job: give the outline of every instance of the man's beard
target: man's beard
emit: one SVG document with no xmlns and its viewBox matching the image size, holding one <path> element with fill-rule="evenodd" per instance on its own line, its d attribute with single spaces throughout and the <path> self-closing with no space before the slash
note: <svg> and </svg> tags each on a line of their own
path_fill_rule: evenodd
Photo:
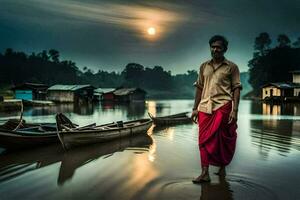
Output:
<svg viewBox="0 0 300 200">
<path fill-rule="evenodd" d="M 223 57 L 223 54 L 221 53 L 211 53 L 211 56 L 214 58 L 219 58 Z"/>
</svg>

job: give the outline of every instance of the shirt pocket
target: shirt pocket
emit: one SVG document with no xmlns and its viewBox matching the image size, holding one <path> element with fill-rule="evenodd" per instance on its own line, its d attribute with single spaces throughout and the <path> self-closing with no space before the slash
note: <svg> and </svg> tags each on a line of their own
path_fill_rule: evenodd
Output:
<svg viewBox="0 0 300 200">
<path fill-rule="evenodd" d="M 216 84 L 221 85 L 227 84 L 230 83 L 230 75 L 231 75 L 230 71 L 224 70 L 219 70 L 221 71 L 217 71 L 215 79 L 216 79 L 215 82 L 216 80 Z"/>
</svg>

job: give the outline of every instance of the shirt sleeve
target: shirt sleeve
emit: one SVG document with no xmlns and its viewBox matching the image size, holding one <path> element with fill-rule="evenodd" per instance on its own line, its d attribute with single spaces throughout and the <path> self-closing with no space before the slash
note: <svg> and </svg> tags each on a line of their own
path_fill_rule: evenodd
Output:
<svg viewBox="0 0 300 200">
<path fill-rule="evenodd" d="M 236 88 L 240 88 L 240 90 L 242 90 L 242 86 L 240 78 L 240 73 L 239 69 L 237 65 L 234 65 L 231 75 L 232 75 L 232 85 L 231 87 L 233 92 Z"/>
<path fill-rule="evenodd" d="M 203 73 L 203 69 L 204 65 L 203 63 L 200 67 L 198 77 L 196 81 L 195 81 L 193 85 L 198 88 L 201 89 L 203 89 L 204 82 L 203 84 L 204 80 Z"/>
</svg>

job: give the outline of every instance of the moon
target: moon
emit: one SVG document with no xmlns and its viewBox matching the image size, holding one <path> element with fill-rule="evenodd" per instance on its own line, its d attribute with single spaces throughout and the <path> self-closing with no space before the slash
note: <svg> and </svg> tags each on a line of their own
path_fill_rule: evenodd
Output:
<svg viewBox="0 0 300 200">
<path fill-rule="evenodd" d="M 156 29 L 153 27 L 149 27 L 147 30 L 148 34 L 151 35 L 155 35 L 156 33 Z"/>
</svg>

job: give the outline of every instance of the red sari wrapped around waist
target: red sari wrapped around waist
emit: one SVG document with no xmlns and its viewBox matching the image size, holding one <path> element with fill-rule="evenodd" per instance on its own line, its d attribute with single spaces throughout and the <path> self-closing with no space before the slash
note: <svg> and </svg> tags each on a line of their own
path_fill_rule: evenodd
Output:
<svg viewBox="0 0 300 200">
<path fill-rule="evenodd" d="M 232 102 L 230 101 L 218 109 L 214 111 L 211 115 L 203 112 L 199 112 L 198 116 L 199 134 L 198 143 L 201 154 L 205 154 L 205 158 L 206 156 L 209 164 L 219 166 L 224 166 L 229 164 L 233 157 L 235 151 L 237 135 L 236 128 L 237 130 L 237 125 L 235 121 L 228 124 L 229 118 L 230 113 L 232 109 Z"/>
</svg>

